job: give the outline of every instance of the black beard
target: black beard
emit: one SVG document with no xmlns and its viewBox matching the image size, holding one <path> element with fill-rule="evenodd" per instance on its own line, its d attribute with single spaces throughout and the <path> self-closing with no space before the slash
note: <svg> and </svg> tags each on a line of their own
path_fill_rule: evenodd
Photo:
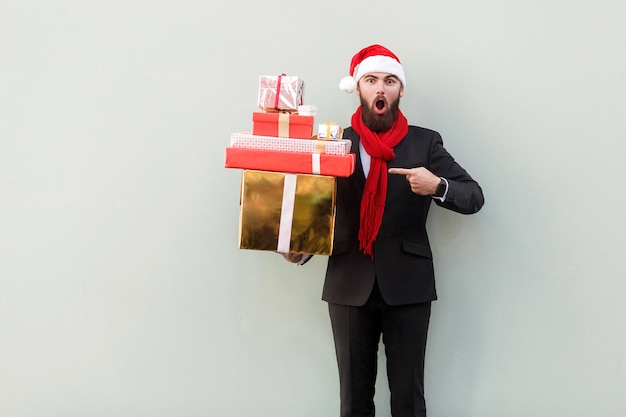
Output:
<svg viewBox="0 0 626 417">
<path fill-rule="evenodd" d="M 372 131 L 377 133 L 389 130 L 395 122 L 397 118 L 400 98 L 398 97 L 394 102 L 390 103 L 387 111 L 383 114 L 379 115 L 373 110 L 375 105 L 376 100 L 374 100 L 371 106 L 368 106 L 364 99 L 361 96 L 362 117 L 364 124 Z"/>
</svg>

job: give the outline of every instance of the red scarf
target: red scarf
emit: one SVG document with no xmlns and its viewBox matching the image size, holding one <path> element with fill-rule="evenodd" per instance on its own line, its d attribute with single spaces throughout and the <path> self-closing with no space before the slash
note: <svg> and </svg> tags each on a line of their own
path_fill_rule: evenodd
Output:
<svg viewBox="0 0 626 417">
<path fill-rule="evenodd" d="M 361 105 L 353 115 L 351 121 L 352 127 L 359 136 L 366 151 L 371 157 L 370 169 L 366 180 L 360 208 L 360 226 L 359 233 L 360 251 L 374 259 L 373 248 L 373 243 L 377 236 L 382 220 L 387 190 L 387 162 L 395 158 L 394 148 L 408 133 L 408 123 L 406 118 L 399 109 L 397 119 L 389 130 L 376 133 L 370 130 L 363 122 Z"/>
</svg>

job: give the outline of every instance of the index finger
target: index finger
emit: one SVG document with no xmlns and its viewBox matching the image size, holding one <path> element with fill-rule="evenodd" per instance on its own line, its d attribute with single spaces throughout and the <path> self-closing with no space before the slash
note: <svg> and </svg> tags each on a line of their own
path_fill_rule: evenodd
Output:
<svg viewBox="0 0 626 417">
<path fill-rule="evenodd" d="M 396 174 L 403 175 L 407 175 L 411 173 L 411 170 L 406 168 L 389 168 L 388 171 L 389 174 Z"/>
</svg>

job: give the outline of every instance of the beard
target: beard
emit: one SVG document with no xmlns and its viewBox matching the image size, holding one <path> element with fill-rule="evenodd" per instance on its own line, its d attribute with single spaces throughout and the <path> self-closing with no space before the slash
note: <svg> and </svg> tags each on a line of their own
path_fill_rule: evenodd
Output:
<svg viewBox="0 0 626 417">
<path fill-rule="evenodd" d="M 390 129 L 396 121 L 398 113 L 400 97 L 399 97 L 393 102 L 388 104 L 383 96 L 377 96 L 373 101 L 371 105 L 368 105 L 366 101 L 362 97 L 360 98 L 362 110 L 362 118 L 365 125 L 372 131 L 377 133 L 380 132 L 384 132 Z M 388 107 L 383 114 L 377 114 L 374 110 L 376 103 L 382 99 Z"/>
</svg>

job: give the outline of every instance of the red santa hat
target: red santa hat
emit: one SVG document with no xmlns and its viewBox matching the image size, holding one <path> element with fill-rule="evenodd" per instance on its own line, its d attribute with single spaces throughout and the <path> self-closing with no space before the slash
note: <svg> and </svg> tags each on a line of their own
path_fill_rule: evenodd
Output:
<svg viewBox="0 0 626 417">
<path fill-rule="evenodd" d="M 351 93 L 356 90 L 357 84 L 361 77 L 368 73 L 377 72 L 388 73 L 397 77 L 405 87 L 406 83 L 403 68 L 397 56 L 387 48 L 386 47 L 376 44 L 365 47 L 352 57 L 350 68 L 350 75 L 343 78 L 339 84 L 339 88 L 346 93 Z"/>
</svg>

